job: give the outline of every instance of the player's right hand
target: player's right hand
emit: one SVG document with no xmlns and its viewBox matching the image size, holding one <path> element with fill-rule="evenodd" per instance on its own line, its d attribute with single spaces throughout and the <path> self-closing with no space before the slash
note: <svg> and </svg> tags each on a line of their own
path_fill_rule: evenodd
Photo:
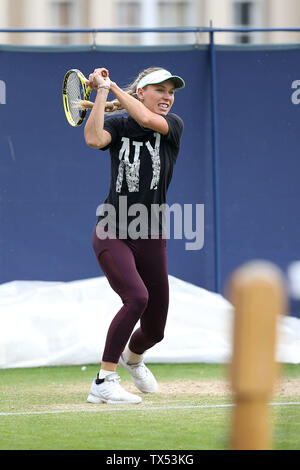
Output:
<svg viewBox="0 0 300 470">
<path fill-rule="evenodd" d="M 93 73 L 89 75 L 89 77 L 87 81 L 87 85 L 94 89 L 97 89 L 99 85 L 104 85 L 110 87 L 111 82 L 108 75 L 108 70 L 104 68 L 96 68 Z M 105 75 L 106 73 L 106 76 L 102 76 Z"/>
</svg>

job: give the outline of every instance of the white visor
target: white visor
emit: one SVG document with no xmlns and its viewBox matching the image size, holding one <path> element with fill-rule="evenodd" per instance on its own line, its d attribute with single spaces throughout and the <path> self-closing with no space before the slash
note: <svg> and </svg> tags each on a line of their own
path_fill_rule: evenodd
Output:
<svg viewBox="0 0 300 470">
<path fill-rule="evenodd" d="M 173 75 L 168 71 L 164 69 L 160 69 L 146 75 L 138 82 L 136 91 L 140 88 L 144 88 L 146 86 L 150 84 L 158 84 L 170 79 L 172 79 L 174 83 L 176 89 L 184 88 L 185 84 L 184 80 L 180 77 L 175 75 Z"/>
</svg>

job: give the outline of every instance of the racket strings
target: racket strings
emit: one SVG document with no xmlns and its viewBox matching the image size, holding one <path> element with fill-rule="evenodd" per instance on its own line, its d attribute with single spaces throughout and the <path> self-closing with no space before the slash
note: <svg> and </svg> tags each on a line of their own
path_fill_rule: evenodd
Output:
<svg viewBox="0 0 300 470">
<path fill-rule="evenodd" d="M 84 98 L 84 91 L 80 80 L 76 73 L 71 73 L 68 79 L 66 87 L 66 95 L 67 95 L 69 111 L 72 119 L 76 125 L 81 120 L 83 108 L 79 105 L 80 101 Z"/>
</svg>

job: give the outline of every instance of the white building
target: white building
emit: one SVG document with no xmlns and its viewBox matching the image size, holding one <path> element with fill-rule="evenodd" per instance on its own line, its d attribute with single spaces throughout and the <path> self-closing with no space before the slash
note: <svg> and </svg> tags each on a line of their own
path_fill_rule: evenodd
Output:
<svg viewBox="0 0 300 470">
<path fill-rule="evenodd" d="M 229 28 L 236 27 L 254 27 L 258 28 L 281 27 L 300 27 L 300 0 L 112 0 L 0 0 L 0 28 L 102 28 L 147 27 L 174 27 L 209 26 L 211 21 L 215 27 Z M 0 43 L 17 44 L 49 45 L 58 44 L 88 44 L 95 40 L 99 44 L 171 44 L 200 42 L 205 43 L 208 39 L 208 34 L 178 34 L 154 33 L 136 34 L 98 33 L 95 37 L 91 34 L 25 33 L 0 33 Z M 251 43 L 291 43 L 300 42 L 300 32 L 287 33 L 279 32 L 249 34 L 219 33 L 215 37 L 216 42 L 225 44 L 246 42 Z"/>
</svg>

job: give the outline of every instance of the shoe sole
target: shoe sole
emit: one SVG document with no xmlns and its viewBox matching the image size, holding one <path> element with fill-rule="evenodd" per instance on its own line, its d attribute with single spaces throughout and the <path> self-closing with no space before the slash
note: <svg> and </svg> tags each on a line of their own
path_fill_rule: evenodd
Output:
<svg viewBox="0 0 300 470">
<path fill-rule="evenodd" d="M 156 393 L 158 390 L 157 382 L 155 389 L 147 390 L 138 385 L 137 381 L 133 376 L 131 373 L 130 369 L 125 362 L 122 357 L 123 356 L 120 356 L 118 364 L 122 367 L 126 369 L 130 374 L 135 385 L 138 389 L 140 391 L 143 393 Z M 156 380 L 154 377 L 153 375 L 153 379 Z M 150 370 L 151 375 L 152 374 Z"/>
<path fill-rule="evenodd" d="M 142 400 L 130 401 L 114 401 L 109 399 L 107 400 L 98 396 L 97 396 L 90 394 L 89 393 L 87 400 L 87 402 L 95 404 L 105 403 L 106 404 L 137 404 L 141 403 Z"/>
</svg>

